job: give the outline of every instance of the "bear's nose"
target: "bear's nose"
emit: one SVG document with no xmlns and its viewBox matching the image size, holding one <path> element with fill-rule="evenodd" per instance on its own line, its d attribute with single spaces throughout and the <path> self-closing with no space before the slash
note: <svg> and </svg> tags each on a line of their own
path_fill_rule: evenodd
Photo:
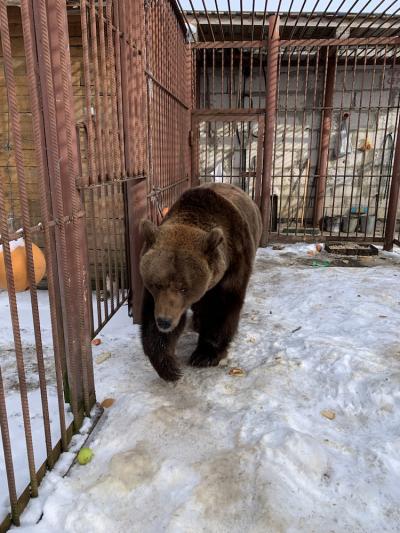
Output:
<svg viewBox="0 0 400 533">
<path fill-rule="evenodd" d="M 160 330 L 168 330 L 171 328 L 172 322 L 172 321 L 166 318 L 162 317 L 158 317 L 156 320 L 158 326 Z"/>
</svg>

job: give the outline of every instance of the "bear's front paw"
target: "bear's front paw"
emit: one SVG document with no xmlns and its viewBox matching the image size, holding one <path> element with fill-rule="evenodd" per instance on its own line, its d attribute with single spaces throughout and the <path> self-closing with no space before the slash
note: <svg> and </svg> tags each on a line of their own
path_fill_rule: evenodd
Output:
<svg viewBox="0 0 400 533">
<path fill-rule="evenodd" d="M 158 374 L 163 380 L 172 382 L 177 381 L 182 377 L 182 373 L 174 358 L 170 357 L 165 357 L 160 359 L 150 359 L 151 362 Z"/>
<path fill-rule="evenodd" d="M 200 367 L 204 367 L 217 366 L 221 358 L 220 356 L 212 346 L 206 347 L 202 346 L 201 348 L 197 348 L 192 354 L 190 358 L 189 362 L 191 366 Z"/>
</svg>

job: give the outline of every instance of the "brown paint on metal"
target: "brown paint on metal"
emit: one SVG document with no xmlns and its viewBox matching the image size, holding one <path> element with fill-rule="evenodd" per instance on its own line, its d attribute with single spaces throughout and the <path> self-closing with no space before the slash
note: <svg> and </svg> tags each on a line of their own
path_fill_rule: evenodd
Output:
<svg viewBox="0 0 400 533">
<path fill-rule="evenodd" d="M 279 16 L 274 15 L 269 17 L 268 55 L 267 70 L 266 93 L 265 127 L 264 140 L 263 175 L 262 183 L 261 204 L 261 210 L 263 225 L 263 231 L 261 241 L 261 246 L 266 246 L 268 241 L 271 209 L 271 186 L 273 166 L 274 139 L 275 135 L 277 98 L 277 89 L 279 61 Z"/>
<path fill-rule="evenodd" d="M 142 245 L 142 238 L 140 234 L 140 223 L 142 218 L 147 218 L 147 184 L 145 179 L 139 182 L 130 182 L 127 186 L 127 202 L 130 207 L 128 223 L 129 235 L 130 263 L 131 269 L 130 273 L 131 281 L 131 306 L 134 324 L 140 324 L 141 320 L 142 281 L 139 268 L 139 261 Z"/>
<path fill-rule="evenodd" d="M 265 121 L 264 117 L 260 116 L 258 118 L 258 130 L 257 153 L 256 172 L 255 195 L 255 202 L 261 209 L 262 178 L 262 167 L 264 144 L 264 133 Z"/>
<path fill-rule="evenodd" d="M 335 55 L 327 54 L 327 65 L 326 84 L 324 100 L 324 107 L 320 148 L 318 167 L 316 181 L 315 202 L 313 220 L 314 227 L 318 227 L 322 220 L 326 186 L 326 180 L 328 168 L 329 156 L 329 147 L 332 122 L 332 112 L 335 77 Z"/>
<path fill-rule="evenodd" d="M 389 200 L 385 233 L 384 250 L 391 251 L 393 247 L 396 221 L 399 202 L 400 186 L 400 118 L 398 118 L 397 135 L 395 151 L 392 170 L 392 176 L 389 196 Z"/>
<path fill-rule="evenodd" d="M 389 45 L 400 45 L 400 37 L 393 37 L 383 36 L 381 37 L 370 37 L 334 39 L 303 39 L 281 40 L 279 46 L 282 48 L 301 47 L 308 46 L 312 47 L 329 46 L 338 46 Z M 216 41 L 196 42 L 191 44 L 194 49 L 225 49 L 230 48 L 241 49 L 245 48 L 248 49 L 264 47 L 268 47 L 268 41 L 258 40 L 249 40 L 245 41 Z"/>
</svg>

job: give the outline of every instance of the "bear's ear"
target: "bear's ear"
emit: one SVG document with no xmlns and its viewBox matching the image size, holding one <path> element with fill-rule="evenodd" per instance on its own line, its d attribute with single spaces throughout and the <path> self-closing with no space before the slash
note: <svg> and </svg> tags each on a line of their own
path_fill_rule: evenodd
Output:
<svg viewBox="0 0 400 533">
<path fill-rule="evenodd" d="M 147 219 L 143 219 L 141 222 L 140 228 L 141 234 L 146 244 L 149 246 L 153 245 L 156 239 L 157 233 L 158 233 L 158 229 L 157 227 L 151 220 Z"/>
<path fill-rule="evenodd" d="M 214 228 L 206 235 L 205 240 L 204 246 L 205 248 L 205 252 L 208 253 L 213 251 L 222 243 L 224 239 L 224 235 L 222 230 L 220 228 L 216 227 L 217 228 Z"/>
</svg>

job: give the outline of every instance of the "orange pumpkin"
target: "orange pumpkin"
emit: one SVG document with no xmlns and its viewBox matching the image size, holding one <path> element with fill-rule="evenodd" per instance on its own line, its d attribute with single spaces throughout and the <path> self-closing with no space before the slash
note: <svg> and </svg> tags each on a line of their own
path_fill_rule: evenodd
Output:
<svg viewBox="0 0 400 533">
<path fill-rule="evenodd" d="M 29 287 L 29 279 L 27 267 L 27 260 L 25 242 L 21 239 L 21 244 L 11 243 L 11 257 L 15 290 L 19 292 L 27 290 Z M 40 249 L 34 244 L 32 244 L 32 252 L 34 265 L 35 279 L 37 285 L 43 278 L 46 272 L 46 263 L 44 255 Z M 0 289 L 7 289 L 7 281 L 3 248 L 1 246 L 0 251 Z"/>
</svg>

